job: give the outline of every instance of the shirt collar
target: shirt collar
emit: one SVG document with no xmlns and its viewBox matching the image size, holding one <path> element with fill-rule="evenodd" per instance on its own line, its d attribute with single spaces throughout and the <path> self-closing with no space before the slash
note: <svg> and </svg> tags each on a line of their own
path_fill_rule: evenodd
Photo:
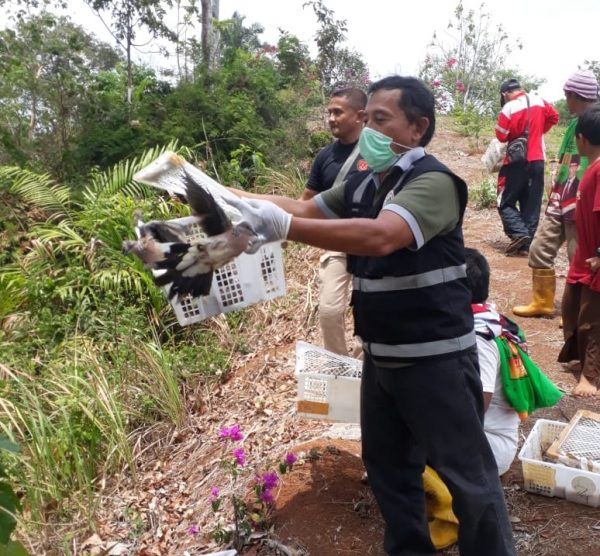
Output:
<svg viewBox="0 0 600 556">
<path fill-rule="evenodd" d="M 418 146 L 405 153 L 393 166 L 400 168 L 403 172 L 407 170 L 413 163 L 425 156 L 425 152 L 424 147 Z"/>
<path fill-rule="evenodd" d="M 398 160 L 397 160 L 388 173 L 387 176 L 396 168 L 400 169 L 400 174 L 401 174 L 408 169 L 417 161 L 425 156 L 425 149 L 421 145 L 408 151 Z M 377 188 L 379 188 L 381 184 L 379 173 L 373 172 L 372 174 L 372 178 Z"/>
</svg>

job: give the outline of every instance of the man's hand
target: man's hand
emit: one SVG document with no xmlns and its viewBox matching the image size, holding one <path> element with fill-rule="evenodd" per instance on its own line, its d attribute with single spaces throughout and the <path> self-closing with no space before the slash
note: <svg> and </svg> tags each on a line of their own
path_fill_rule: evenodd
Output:
<svg viewBox="0 0 600 556">
<path fill-rule="evenodd" d="M 590 268 L 592 274 L 595 274 L 600 267 L 600 258 L 598 257 L 592 257 L 588 259 L 586 259 L 586 262 Z"/>
<path fill-rule="evenodd" d="M 227 203 L 235 207 L 242 215 L 242 221 L 247 223 L 255 233 L 256 237 L 251 239 L 249 246 L 246 252 L 251 254 L 256 253 L 261 246 L 267 243 L 285 240 L 289 231 L 292 215 L 286 212 L 273 203 L 269 201 L 257 199 L 242 199 L 240 198 L 232 199 L 227 198 Z"/>
</svg>

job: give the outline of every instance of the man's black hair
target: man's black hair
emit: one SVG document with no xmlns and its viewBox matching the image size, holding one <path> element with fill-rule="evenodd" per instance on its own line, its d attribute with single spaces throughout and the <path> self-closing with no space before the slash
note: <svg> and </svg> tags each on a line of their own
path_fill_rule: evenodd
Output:
<svg viewBox="0 0 600 556">
<path fill-rule="evenodd" d="M 490 268 L 488 263 L 484 255 L 476 249 L 466 247 L 465 251 L 466 267 L 467 283 L 472 295 L 472 303 L 484 303 L 489 296 Z"/>
<path fill-rule="evenodd" d="M 398 105 L 404 112 L 409 123 L 414 123 L 418 118 L 425 117 L 429 120 L 429 126 L 420 141 L 420 146 L 426 146 L 430 141 L 433 136 L 435 129 L 435 101 L 434 96 L 430 88 L 422 80 L 412 77 L 408 77 L 397 75 L 393 75 L 382 79 L 371 84 L 367 93 L 371 94 L 379 90 L 393 90 L 397 89 L 401 91 L 400 97 Z"/>
<path fill-rule="evenodd" d="M 588 109 L 580 116 L 576 125 L 575 132 L 576 136 L 580 135 L 587 139 L 592 146 L 600 146 L 600 106 L 593 106 Z"/>
<path fill-rule="evenodd" d="M 367 102 L 367 97 L 366 93 L 362 90 L 354 87 L 341 87 L 336 89 L 331 93 L 331 98 L 340 97 L 348 99 L 349 103 L 354 109 L 359 110 L 364 110 L 366 106 Z"/>
</svg>

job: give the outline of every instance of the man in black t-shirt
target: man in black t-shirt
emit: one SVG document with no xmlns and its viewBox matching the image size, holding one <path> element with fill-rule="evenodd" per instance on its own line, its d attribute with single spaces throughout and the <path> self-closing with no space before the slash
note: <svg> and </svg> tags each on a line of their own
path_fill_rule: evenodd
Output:
<svg viewBox="0 0 600 556">
<path fill-rule="evenodd" d="M 343 182 L 350 176 L 368 168 L 358 151 L 358 138 L 363 127 L 364 114 L 367 98 L 363 91 L 353 88 L 347 88 L 334 91 L 328 106 L 328 123 L 332 134 L 336 141 L 322 149 L 314 159 L 306 186 L 302 196 L 303 201 L 310 199 L 315 195 Z M 324 348 L 328 350 L 343 355 L 349 355 L 345 340 L 345 324 L 344 319 L 347 306 L 351 276 L 346 269 L 346 253 L 327 251 L 321 256 L 319 273 L 320 279 L 319 313 Z M 355 356 L 359 349 L 358 345 L 354 351 Z"/>
</svg>

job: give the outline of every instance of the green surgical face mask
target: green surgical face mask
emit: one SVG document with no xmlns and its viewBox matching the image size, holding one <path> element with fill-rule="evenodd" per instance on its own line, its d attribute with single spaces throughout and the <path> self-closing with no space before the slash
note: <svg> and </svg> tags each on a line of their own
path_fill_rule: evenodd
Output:
<svg viewBox="0 0 600 556">
<path fill-rule="evenodd" d="M 376 172 L 383 172 L 392 166 L 404 153 L 399 154 L 394 152 L 391 147 L 392 144 L 411 150 L 413 148 L 394 142 L 392 138 L 369 127 L 362 128 L 362 130 L 358 141 L 360 153 L 371 169 Z"/>
</svg>

